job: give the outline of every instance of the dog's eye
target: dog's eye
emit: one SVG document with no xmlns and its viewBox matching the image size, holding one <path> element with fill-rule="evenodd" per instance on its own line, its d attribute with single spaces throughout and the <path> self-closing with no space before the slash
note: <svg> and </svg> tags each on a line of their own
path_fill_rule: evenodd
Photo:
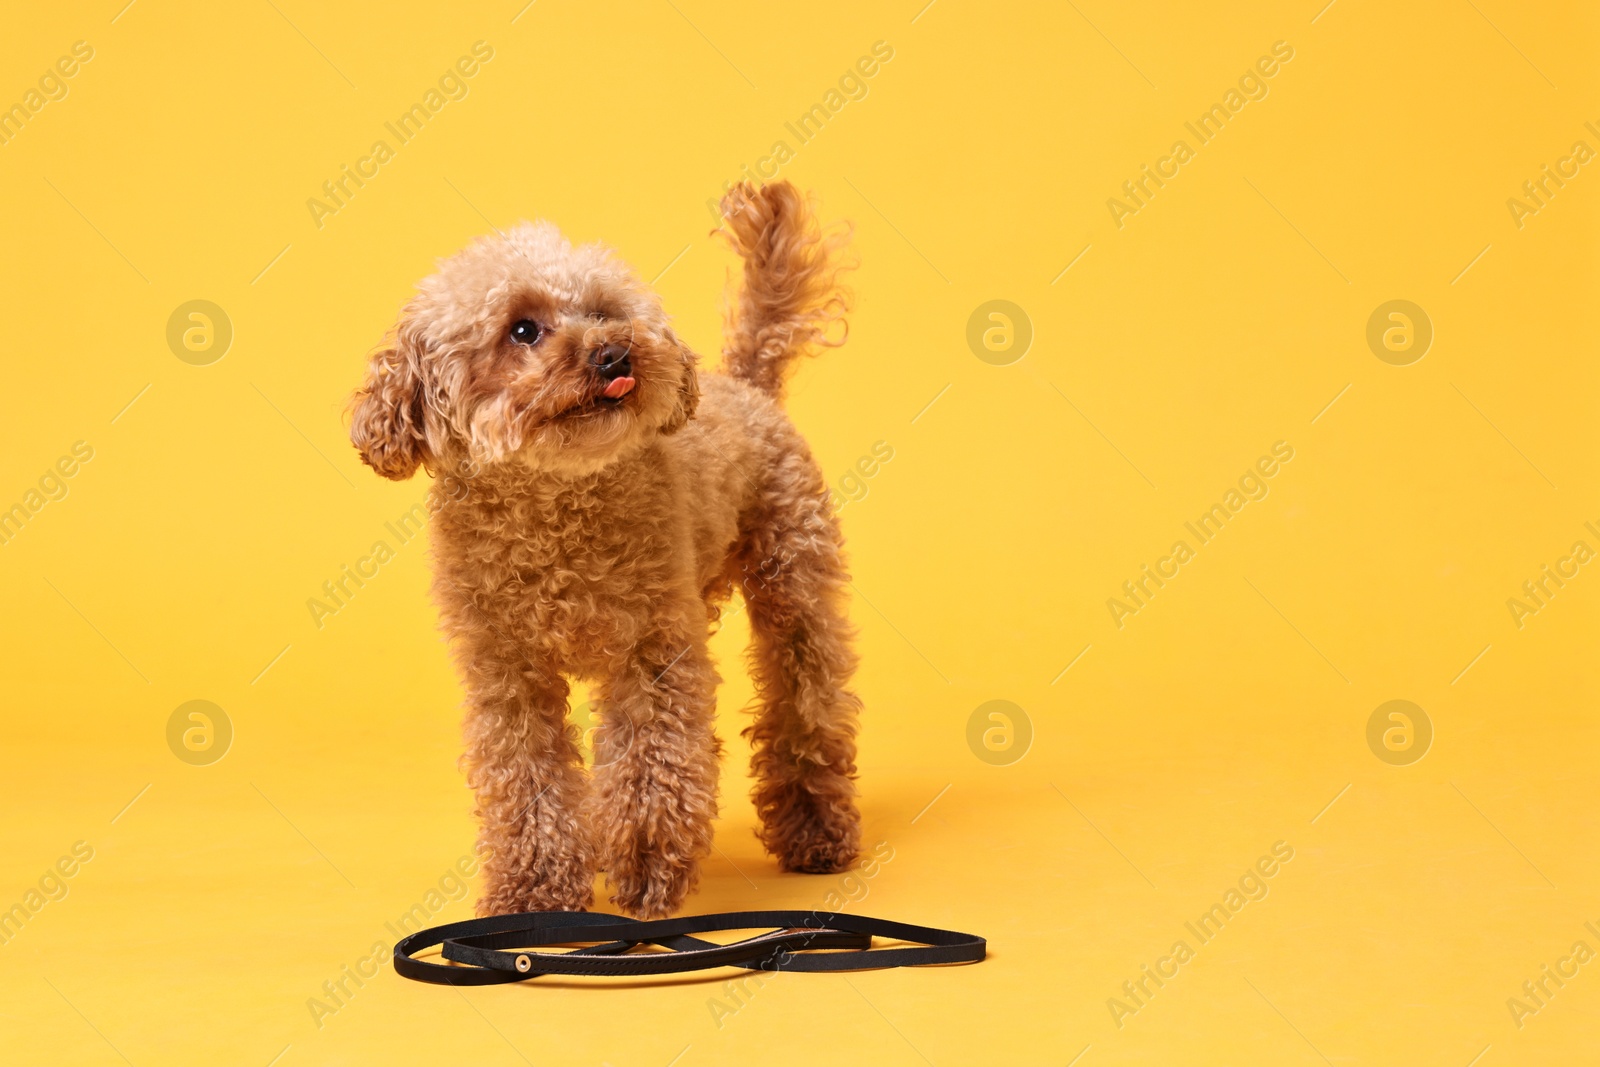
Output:
<svg viewBox="0 0 1600 1067">
<path fill-rule="evenodd" d="M 514 323 L 510 330 L 510 337 L 513 342 L 531 346 L 538 342 L 542 334 L 541 328 L 535 321 L 524 319 Z"/>
</svg>

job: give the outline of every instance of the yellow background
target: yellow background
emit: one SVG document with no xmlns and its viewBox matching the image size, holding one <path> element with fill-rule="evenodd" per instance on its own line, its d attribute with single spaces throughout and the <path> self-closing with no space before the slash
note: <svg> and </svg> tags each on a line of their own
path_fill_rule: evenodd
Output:
<svg viewBox="0 0 1600 1067">
<path fill-rule="evenodd" d="M 16 101 L 79 39 L 96 54 L 1 152 L 6 388 L 0 392 L 0 507 L 15 503 L 80 439 L 95 455 L 0 553 L 5 751 L 0 797 L 0 908 L 16 903 L 77 840 L 95 856 L 0 952 L 0 1061 L 50 1064 L 733 1063 L 1549 1064 L 1574 1062 L 1600 1035 L 1600 963 L 1590 963 L 1519 1029 L 1505 1002 L 1600 923 L 1593 648 L 1600 579 L 1592 562 L 1519 630 L 1505 603 L 1600 521 L 1594 438 L 1595 163 L 1518 229 L 1505 202 L 1600 123 L 1594 11 L 1585 5 L 1308 3 L 999 5 L 953 1 L 765 7 L 702 0 L 381 5 L 108 3 L 13 10 L 0 43 L 0 102 Z M 853 910 L 986 934 L 992 957 L 979 967 L 777 978 L 717 1025 L 726 974 L 624 988 L 545 984 L 459 992 L 380 975 L 317 1027 L 307 1004 L 470 849 L 469 799 L 456 769 L 460 696 L 427 599 L 424 542 L 413 541 L 320 630 L 305 605 L 426 489 L 372 477 L 344 439 L 342 403 L 413 283 L 475 234 L 537 216 L 617 249 L 657 285 L 690 343 L 714 355 L 728 254 L 708 238 L 707 200 L 759 158 L 880 39 L 895 55 L 782 171 L 856 226 L 858 304 L 849 345 L 805 368 L 788 404 L 834 484 L 881 440 L 895 452 L 843 512 L 857 582 L 865 840 L 893 848 Z M 717 639 L 729 757 L 717 846 L 688 910 L 820 906 L 843 879 L 779 874 L 752 837 L 740 712 L 748 698 L 737 619 Z M 1118 630 L 1105 604 L 1280 439 L 1296 458 L 1144 608 Z M 305 204 L 480 39 L 495 56 L 338 214 L 315 226 Z M 1120 230 L 1105 204 L 1281 39 L 1295 58 Z M 1116 1025 L 1107 1004 L 1279 840 L 1296 858 L 1137 1014 Z M 167 749 L 167 717 L 192 698 L 225 708 L 236 735 L 220 763 L 190 767 Z M 1366 347 L 1367 317 L 1392 298 L 1424 307 L 1436 337 L 1419 363 L 1392 367 Z M 1368 715 L 1392 698 L 1423 707 L 1436 735 L 1420 763 L 1388 766 L 1366 746 Z M 994 367 L 968 349 L 967 318 L 991 298 L 1025 308 L 1036 337 L 1023 360 Z M 167 317 L 193 298 L 224 307 L 235 337 L 220 362 L 192 367 L 167 348 Z M 1020 705 L 1035 736 L 1021 760 L 995 767 L 967 747 L 968 716 L 990 699 Z"/>
</svg>

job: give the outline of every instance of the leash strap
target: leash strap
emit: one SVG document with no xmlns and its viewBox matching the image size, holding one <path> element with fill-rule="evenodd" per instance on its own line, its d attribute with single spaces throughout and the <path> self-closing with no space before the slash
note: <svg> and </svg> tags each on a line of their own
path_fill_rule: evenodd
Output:
<svg viewBox="0 0 1600 1067">
<path fill-rule="evenodd" d="M 728 966 L 769 971 L 827 972 L 982 961 L 986 955 L 986 940 L 974 935 L 863 916 L 801 910 L 768 910 L 709 914 L 648 921 L 591 912 L 533 912 L 462 921 L 412 933 L 395 944 L 393 963 L 398 974 L 418 981 L 461 986 L 517 982 L 547 974 L 622 977 L 668 974 Z M 703 932 L 768 930 L 726 945 L 691 936 Z M 437 946 L 449 964 L 416 959 L 417 952 Z M 907 947 L 873 948 L 874 936 L 905 943 Z M 588 946 L 564 952 L 538 951 L 550 946 L 578 943 Z M 649 945 L 667 950 L 632 952 L 636 947 Z"/>
</svg>

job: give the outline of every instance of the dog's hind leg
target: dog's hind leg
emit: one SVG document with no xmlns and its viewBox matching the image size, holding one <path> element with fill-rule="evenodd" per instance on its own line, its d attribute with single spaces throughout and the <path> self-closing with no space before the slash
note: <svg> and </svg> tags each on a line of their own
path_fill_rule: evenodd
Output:
<svg viewBox="0 0 1600 1067">
<path fill-rule="evenodd" d="M 855 798 L 855 739 L 860 701 L 848 687 L 857 662 L 846 612 L 848 581 L 839 529 L 812 461 L 803 451 L 786 459 L 789 464 L 749 526 L 739 553 L 740 582 L 749 610 L 753 641 L 749 657 L 756 693 L 755 719 L 744 732 L 753 742 L 754 801 L 761 823 L 760 840 L 786 870 L 823 873 L 849 869 L 858 853 L 860 830 Z"/>
</svg>

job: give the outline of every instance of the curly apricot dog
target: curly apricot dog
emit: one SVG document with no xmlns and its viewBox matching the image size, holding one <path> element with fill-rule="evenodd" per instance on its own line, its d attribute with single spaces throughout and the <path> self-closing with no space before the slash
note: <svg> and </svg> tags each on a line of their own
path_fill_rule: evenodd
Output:
<svg viewBox="0 0 1600 1067">
<path fill-rule="evenodd" d="M 706 648 L 711 627 L 736 585 L 747 603 L 754 641 L 749 658 L 758 698 L 750 736 L 761 841 L 788 871 L 833 872 L 852 865 L 860 843 L 854 784 L 857 698 L 847 687 L 854 668 L 841 537 L 817 463 L 779 406 L 785 366 L 828 338 L 847 308 L 838 280 L 843 236 L 822 229 L 794 186 L 736 187 L 724 201 L 725 234 L 744 261 L 719 374 L 697 375 L 696 357 L 673 332 L 658 297 L 602 245 L 572 246 L 547 222 L 476 241 L 422 283 L 353 399 L 351 438 L 367 465 L 390 479 L 408 479 L 420 465 L 441 473 L 430 493 L 435 596 L 468 693 L 465 765 L 489 855 L 479 914 L 588 907 L 597 869 L 607 870 L 619 907 L 642 917 L 668 915 L 695 888 L 717 810 L 718 744 L 712 725 L 717 675 Z M 584 770 L 568 711 L 569 677 L 593 682 L 601 715 L 592 775 Z"/>
</svg>

